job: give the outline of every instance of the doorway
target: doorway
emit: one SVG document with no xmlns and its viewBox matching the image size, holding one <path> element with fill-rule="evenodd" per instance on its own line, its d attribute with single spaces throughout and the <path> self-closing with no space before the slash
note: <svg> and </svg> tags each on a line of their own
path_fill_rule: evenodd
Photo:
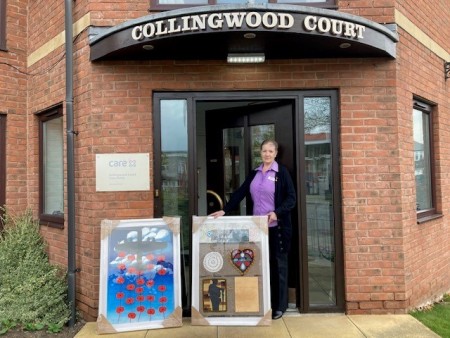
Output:
<svg viewBox="0 0 450 338">
<path fill-rule="evenodd" d="M 193 215 L 204 216 L 221 208 L 235 189 L 242 183 L 249 171 L 260 163 L 259 146 L 265 138 L 275 138 L 279 144 L 278 161 L 286 166 L 291 174 L 297 191 L 297 206 L 292 215 L 294 231 L 290 256 L 289 270 L 290 306 L 300 312 L 344 312 L 342 240 L 340 218 L 340 195 L 337 128 L 337 91 L 290 91 L 286 92 L 218 92 L 154 93 L 154 144 L 155 218 L 167 215 L 181 215 L 182 301 L 185 315 L 190 315 L 191 245 L 191 221 Z M 243 202 L 235 214 L 246 215 L 248 206 Z"/>
</svg>

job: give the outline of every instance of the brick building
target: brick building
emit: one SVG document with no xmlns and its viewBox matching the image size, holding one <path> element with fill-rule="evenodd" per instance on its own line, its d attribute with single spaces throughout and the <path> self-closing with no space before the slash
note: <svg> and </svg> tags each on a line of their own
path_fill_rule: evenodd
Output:
<svg viewBox="0 0 450 338">
<path fill-rule="evenodd" d="M 445 194 L 450 188 L 450 21 L 449 1 L 352 0 L 244 2 L 148 0 L 136 1 L 54 1 L 0 0 L 0 204 L 17 213 L 29 207 L 40 220 L 52 262 L 69 266 L 71 279 L 75 284 L 76 306 L 86 320 L 96 320 L 99 296 L 100 222 L 104 219 L 152 218 L 167 215 L 182 215 L 183 308 L 189 316 L 190 300 L 190 231 L 192 215 L 205 215 L 218 207 L 240 183 L 255 162 L 255 145 L 270 135 L 280 142 L 279 160 L 288 166 L 297 188 L 298 202 L 293 216 L 296 227 L 290 261 L 290 302 L 301 312 L 402 313 L 437 299 L 450 290 L 450 198 Z M 126 161 L 136 155 L 148 155 L 150 172 L 138 178 L 149 182 L 150 189 L 100 186 L 102 158 Z M 233 63 L 231 58 L 244 56 L 260 63 Z M 73 44 L 65 45 L 65 33 L 73 34 Z"/>
</svg>

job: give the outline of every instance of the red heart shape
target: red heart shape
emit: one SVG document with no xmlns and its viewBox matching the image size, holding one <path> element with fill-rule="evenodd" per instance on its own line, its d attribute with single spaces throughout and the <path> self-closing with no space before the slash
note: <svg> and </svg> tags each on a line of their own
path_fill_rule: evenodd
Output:
<svg viewBox="0 0 450 338">
<path fill-rule="evenodd" d="M 254 254 L 253 250 L 249 249 L 239 250 L 241 249 L 234 249 L 231 253 L 231 260 L 234 266 L 243 274 L 244 274 L 249 267 L 253 264 L 254 260 Z"/>
</svg>

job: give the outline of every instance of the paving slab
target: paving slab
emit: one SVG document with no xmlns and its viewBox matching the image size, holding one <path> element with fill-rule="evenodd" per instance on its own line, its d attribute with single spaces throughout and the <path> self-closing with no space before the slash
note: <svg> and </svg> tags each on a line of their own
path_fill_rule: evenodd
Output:
<svg viewBox="0 0 450 338">
<path fill-rule="evenodd" d="M 284 317 L 277 320 L 273 320 L 270 326 L 229 326 L 219 326 L 217 338 L 237 338 L 241 337 L 250 338 L 290 338 L 291 336 L 288 331 L 285 324 Z"/>
<path fill-rule="evenodd" d="M 440 336 L 435 333 L 412 316 L 406 314 L 404 315 L 398 314 L 396 315 L 351 315 L 347 316 L 354 324 L 363 333 L 365 337 L 388 338 L 439 338 Z"/>
<path fill-rule="evenodd" d="M 87 322 L 74 338 L 150 338 L 154 337 L 163 338 L 273 338 L 404 338 L 440 338 L 436 334 L 410 315 L 356 315 L 334 314 L 302 314 L 296 313 L 286 313 L 281 319 L 272 321 L 272 326 L 192 326 L 190 318 L 183 318 L 183 325 L 179 327 L 123 332 L 115 334 L 107 334 L 97 335 L 96 330 L 97 322 Z"/>
<path fill-rule="evenodd" d="M 295 316 L 296 315 L 282 316 L 291 338 L 325 338 L 329 337 L 336 338 L 366 338 L 357 327 L 343 314 L 319 314 L 309 315 L 304 314 Z"/>
</svg>

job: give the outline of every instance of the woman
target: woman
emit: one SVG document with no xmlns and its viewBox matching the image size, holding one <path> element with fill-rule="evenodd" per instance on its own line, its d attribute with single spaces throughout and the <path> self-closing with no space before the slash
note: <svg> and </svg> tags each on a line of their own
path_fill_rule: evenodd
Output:
<svg viewBox="0 0 450 338">
<path fill-rule="evenodd" d="M 253 208 L 253 215 L 267 215 L 269 227 L 269 248 L 272 318 L 277 319 L 281 318 L 288 305 L 288 253 L 290 248 L 292 231 L 291 210 L 295 207 L 296 201 L 295 189 L 287 168 L 275 161 L 278 150 L 278 143 L 273 140 L 265 140 L 261 145 L 261 154 L 262 164 L 248 175 L 243 183 L 232 195 L 229 201 L 224 208 L 211 214 L 215 218 L 220 217 L 237 208 L 242 200 L 250 193 Z"/>
</svg>

